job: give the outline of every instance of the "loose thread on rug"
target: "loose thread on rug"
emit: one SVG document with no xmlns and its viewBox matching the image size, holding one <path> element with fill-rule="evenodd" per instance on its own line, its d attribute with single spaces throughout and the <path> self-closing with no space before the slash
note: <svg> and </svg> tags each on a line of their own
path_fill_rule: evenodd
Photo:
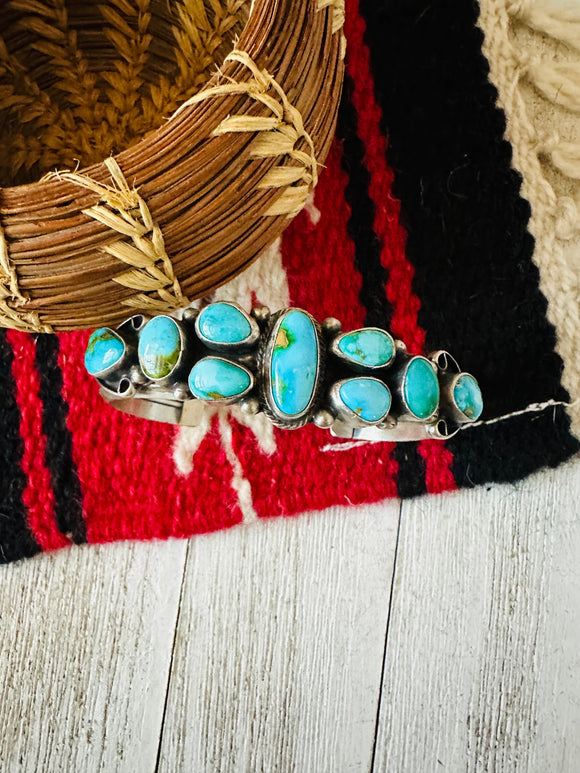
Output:
<svg viewBox="0 0 580 773">
<path fill-rule="evenodd" d="M 580 401 L 567 402 L 565 401 L 549 400 L 542 403 L 532 403 L 523 409 L 491 419 L 468 423 L 460 426 L 458 431 L 464 431 L 478 427 L 491 425 L 522 415 L 529 413 L 538 413 L 553 407 L 563 406 L 568 408 L 577 406 Z M 337 444 L 331 443 L 322 447 L 322 452 L 332 452 L 347 451 L 361 446 L 372 445 L 385 442 L 381 440 L 358 440 Z"/>
<path fill-rule="evenodd" d="M 490 425 L 529 413 L 541 412 L 549 408 L 563 406 L 568 408 L 578 406 L 578 401 L 569 402 L 553 400 L 549 400 L 542 403 L 532 403 L 523 409 L 491 419 L 474 422 L 460 426 L 460 431 Z"/>
</svg>

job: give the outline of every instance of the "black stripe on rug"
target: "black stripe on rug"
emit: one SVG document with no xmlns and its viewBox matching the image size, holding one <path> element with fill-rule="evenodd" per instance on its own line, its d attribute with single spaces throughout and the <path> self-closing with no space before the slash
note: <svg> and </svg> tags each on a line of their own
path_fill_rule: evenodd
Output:
<svg viewBox="0 0 580 773">
<path fill-rule="evenodd" d="M 414 442 L 406 442 L 404 443 L 397 443 L 392 454 L 392 458 L 398 463 L 397 484 L 397 490 L 399 498 L 409 498 L 422 495 L 427 493 L 426 478 L 426 468 L 425 461 L 418 452 L 418 443 Z"/>
<path fill-rule="evenodd" d="M 338 115 L 337 134 L 343 145 L 342 164 L 348 180 L 345 190 L 345 196 L 351 212 L 347 226 L 347 231 L 355 246 L 355 266 L 361 276 L 362 284 L 359 298 L 366 311 L 365 325 L 389 329 L 392 316 L 392 307 L 386 296 L 386 283 L 389 275 L 381 260 L 382 243 L 374 229 L 375 206 L 369 192 L 370 174 L 364 162 L 365 146 L 358 134 L 358 115 L 352 99 L 354 85 L 351 78 L 347 74 Z M 407 497 L 426 492 L 424 461 L 418 453 L 416 444 L 405 444 L 395 449 L 393 456 L 398 463 L 397 486 L 400 497 Z"/>
<path fill-rule="evenodd" d="M 12 374 L 13 352 L 8 342 L 5 328 L 0 330 L 0 563 L 6 563 L 34 555 L 40 551 L 40 547 L 27 526 L 26 517 L 26 509 L 23 502 L 23 494 L 28 481 L 21 465 L 24 447 L 20 432 L 20 413 L 16 400 L 16 385 Z"/>
<path fill-rule="evenodd" d="M 478 6 L 461 0 L 435 5 L 426 0 L 361 0 L 377 93 L 389 139 L 389 163 L 395 173 L 394 191 L 401 201 L 401 219 L 408 232 L 407 254 L 415 269 L 414 290 L 422 302 L 418 321 L 427 333 L 427 344 L 430 349 L 447 348 L 479 381 L 486 401 L 483 419 L 499 417 L 537 402 L 569 399 L 560 382 L 562 363 L 555 351 L 555 331 L 546 318 L 547 303 L 539 288 L 539 273 L 532 260 L 534 242 L 527 230 L 530 205 L 520 197 L 521 178 L 511 167 L 511 146 L 504 140 L 505 116 L 496 106 L 497 92 L 488 79 L 489 68 L 481 50 L 483 36 L 477 25 Z M 555 411 L 549 419 L 532 414 L 521 420 L 480 427 L 448 441 L 455 458 L 453 471 L 461 486 L 473 481 L 516 479 L 544 465 L 567 459 L 579 446 L 568 433 L 569 421 L 564 411 Z M 495 464 L 494 460 L 520 457 L 510 467 Z"/>
<path fill-rule="evenodd" d="M 68 406 L 62 394 L 63 381 L 62 374 L 58 361 L 59 341 L 57 335 L 41 334 L 36 337 L 36 364 L 40 379 L 39 393 L 43 405 L 42 424 L 46 439 L 46 464 L 51 476 L 55 502 L 55 517 L 58 529 L 76 543 L 86 542 L 86 526 L 83 518 L 81 486 L 72 453 L 72 436 L 67 426 Z"/>
<path fill-rule="evenodd" d="M 548 408 L 540 413 L 516 416 L 504 421 L 488 425 L 482 433 L 481 428 L 464 430 L 447 443 L 454 456 L 453 471 L 458 486 L 470 487 L 489 482 L 509 482 L 521 479 L 532 473 L 541 466 L 555 467 L 563 461 L 563 454 L 568 448 L 568 456 L 575 452 L 577 444 L 568 432 L 569 420 L 562 406 Z M 530 453 L 529 446 L 533 449 L 541 447 L 541 452 Z"/>
<path fill-rule="evenodd" d="M 347 226 L 347 231 L 355 246 L 355 266 L 361 277 L 362 284 L 359 298 L 366 311 L 365 325 L 389 328 L 392 315 L 392 308 L 386 297 L 385 289 L 387 278 L 387 271 L 381 262 L 381 242 L 374 229 L 375 207 L 369 192 L 370 174 L 364 163 L 365 147 L 358 134 L 358 117 L 356 109 L 352 102 L 353 82 L 347 74 L 338 115 L 337 136 L 342 142 L 342 167 L 347 175 L 345 197 L 351 211 Z"/>
</svg>

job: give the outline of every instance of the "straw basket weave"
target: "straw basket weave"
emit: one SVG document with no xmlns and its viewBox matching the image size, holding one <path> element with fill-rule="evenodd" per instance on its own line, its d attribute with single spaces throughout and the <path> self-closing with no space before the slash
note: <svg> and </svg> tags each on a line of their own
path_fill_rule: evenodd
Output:
<svg viewBox="0 0 580 773">
<path fill-rule="evenodd" d="M 239 272 L 264 250 L 304 205 L 328 151 L 334 128 L 343 74 L 343 0 L 252 0 L 178 0 L 4 0 L 0 8 L 0 319 L 0 325 L 31 331 L 66 330 L 114 323 L 137 311 L 171 311 L 207 293 Z"/>
</svg>

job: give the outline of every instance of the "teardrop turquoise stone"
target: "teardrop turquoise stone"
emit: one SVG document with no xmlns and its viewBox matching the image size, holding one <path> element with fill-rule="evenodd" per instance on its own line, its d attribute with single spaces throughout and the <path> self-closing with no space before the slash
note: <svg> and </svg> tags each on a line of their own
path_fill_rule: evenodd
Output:
<svg viewBox="0 0 580 773">
<path fill-rule="evenodd" d="M 392 359 L 395 351 L 394 341 L 390 335 L 384 331 L 377 329 L 360 329 L 344 335 L 339 339 L 338 348 L 349 360 L 362 366 L 375 367 L 380 367 L 388 365 Z"/>
<path fill-rule="evenodd" d="M 125 351 L 125 344 L 119 335 L 114 331 L 108 328 L 100 328 L 90 336 L 84 358 L 85 366 L 89 374 L 94 376 L 119 362 L 123 356 Z"/>
<path fill-rule="evenodd" d="M 138 349 L 139 362 L 145 375 L 152 379 L 160 379 L 169 375 L 173 370 L 179 358 L 181 351 L 181 338 L 179 329 L 176 323 L 171 317 L 160 316 L 154 318 L 147 323 L 140 334 Z"/>
<path fill-rule="evenodd" d="M 381 421 L 387 414 L 391 405 L 391 397 L 389 389 L 379 380 L 372 378 L 359 377 L 347 380 L 339 388 L 340 398 L 347 407 L 363 420 L 375 423 Z"/>
<path fill-rule="evenodd" d="M 251 335 L 251 324 L 246 315 L 239 309 L 233 305 L 225 302 L 216 302 L 203 309 L 198 318 L 198 328 L 201 334 L 211 342 L 230 344 L 243 342 Z"/>
<path fill-rule="evenodd" d="M 455 385 L 453 393 L 454 400 L 457 406 L 465 415 L 470 420 L 475 421 L 480 417 L 483 410 L 483 401 L 481 391 L 475 378 L 469 374 L 463 373 L 458 378 Z"/>
<path fill-rule="evenodd" d="M 415 357 L 408 364 L 404 380 L 403 391 L 405 402 L 410 412 L 419 419 L 426 419 L 432 415 L 438 406 L 440 395 L 439 383 L 435 369 L 428 360 L 422 357 Z"/>
<path fill-rule="evenodd" d="M 188 381 L 190 390 L 196 398 L 211 401 L 234 397 L 243 394 L 250 386 L 252 380 L 249 373 L 241 367 L 229 361 L 214 357 L 205 357 L 196 363 L 190 373 Z"/>
<path fill-rule="evenodd" d="M 289 417 L 300 415 L 308 406 L 315 390 L 318 362 L 318 341 L 313 322 L 307 314 L 300 310 L 290 310 L 283 317 L 278 327 L 270 367 L 270 375 L 272 394 L 276 406 L 281 413 Z"/>
</svg>

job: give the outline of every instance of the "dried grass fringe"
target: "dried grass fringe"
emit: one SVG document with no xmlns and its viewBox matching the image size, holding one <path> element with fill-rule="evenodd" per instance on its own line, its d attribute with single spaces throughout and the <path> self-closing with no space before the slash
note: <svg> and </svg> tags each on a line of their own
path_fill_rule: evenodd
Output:
<svg viewBox="0 0 580 773">
<path fill-rule="evenodd" d="M 235 50 L 224 60 L 239 62 L 249 69 L 253 77 L 250 81 L 234 82 L 207 89 L 187 100 L 177 112 L 211 98 L 239 94 L 247 95 L 268 108 L 273 117 L 261 117 L 242 114 L 227 115 L 213 131 L 214 136 L 250 132 L 258 134 L 250 147 L 250 157 L 264 159 L 276 158 L 277 162 L 258 183 L 257 188 L 284 188 L 280 197 L 264 211 L 264 216 L 286 215 L 292 217 L 302 210 L 312 189 L 318 182 L 318 165 L 313 141 L 305 129 L 301 114 L 290 102 L 280 85 L 266 70 L 260 70 L 246 52 Z M 286 158 L 299 162 L 297 166 L 285 166 Z M 307 152 L 297 148 L 300 140 L 306 142 Z M 276 98 L 267 94 L 271 89 L 276 93 Z"/>
<path fill-rule="evenodd" d="M 52 173 L 54 177 L 68 181 L 99 194 L 101 203 L 82 211 L 122 237 L 129 237 L 130 243 L 121 238 L 103 247 L 103 251 L 127 264 L 133 268 L 114 277 L 114 281 L 139 293 L 124 301 L 124 305 L 152 312 L 171 311 L 187 306 L 190 301 L 183 293 L 166 250 L 161 229 L 153 219 L 146 203 L 137 190 L 130 187 L 115 159 L 111 157 L 104 162 L 113 180 L 114 186 L 101 185 L 82 173 L 59 172 Z"/>
</svg>

